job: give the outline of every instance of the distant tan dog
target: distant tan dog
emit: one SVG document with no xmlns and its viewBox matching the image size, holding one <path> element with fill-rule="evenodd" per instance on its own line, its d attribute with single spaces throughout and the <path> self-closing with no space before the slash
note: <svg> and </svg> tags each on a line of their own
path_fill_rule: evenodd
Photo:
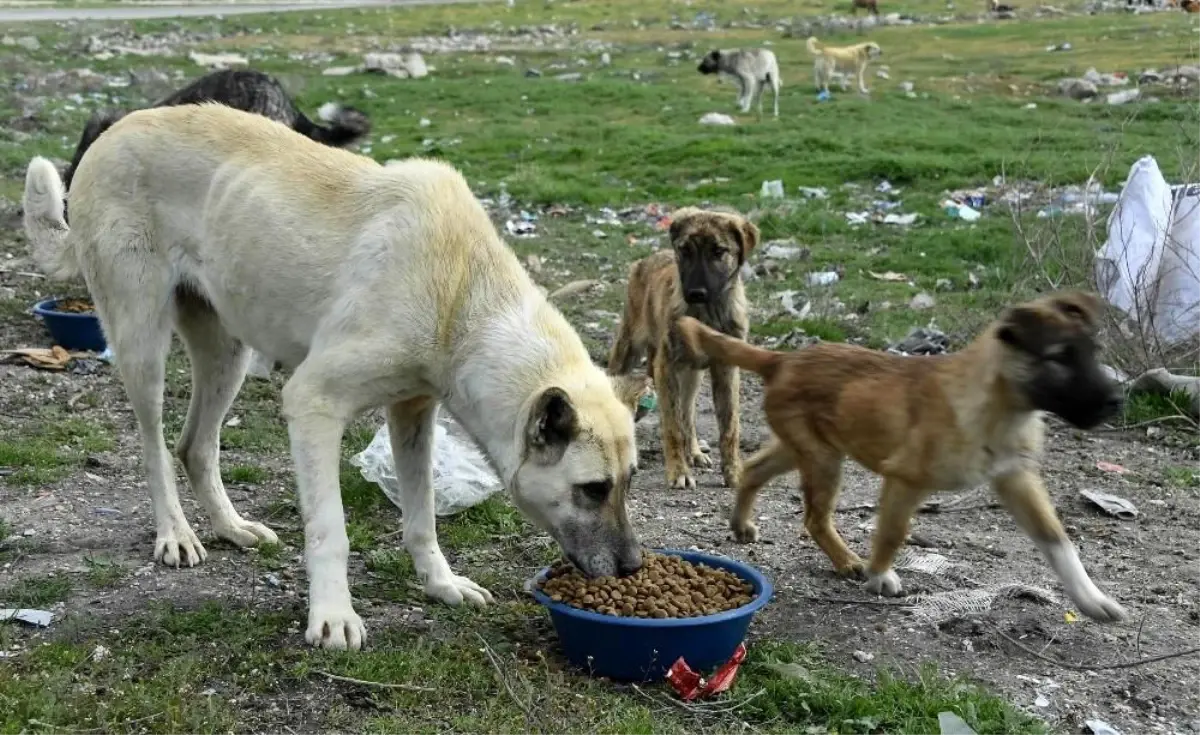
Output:
<svg viewBox="0 0 1200 735">
<path fill-rule="evenodd" d="M 950 356 L 902 357 L 841 344 L 821 344 L 792 353 L 770 352 L 718 333 L 691 319 L 682 318 L 678 328 L 690 347 L 719 361 L 757 372 L 765 379 L 765 412 L 775 439 L 747 462 L 731 524 L 736 537 L 745 543 L 758 539 L 752 518 L 756 494 L 769 480 L 794 468 L 801 472 L 807 530 L 842 575 L 861 575 L 865 563 L 845 545 L 833 522 L 845 454 L 884 478 L 866 589 L 879 594 L 899 595 L 902 584 L 891 566 L 908 533 L 911 518 L 929 493 L 971 488 L 988 482 L 1020 525 L 1040 549 L 1081 612 L 1101 622 L 1124 619 L 1124 610 L 1092 583 L 1060 521 L 1037 473 L 1044 430 L 1039 411 L 1053 412 L 1078 428 L 1089 429 L 1119 411 L 1122 393 L 1104 374 L 1096 358 L 1095 321 L 1101 303 L 1091 294 L 1067 291 L 1012 308 L 963 351 Z"/>
<path fill-rule="evenodd" d="M 863 94 L 870 93 L 865 84 L 864 75 L 868 64 L 882 54 L 881 48 L 875 42 L 866 42 L 844 47 L 824 46 L 814 37 L 809 37 L 806 43 L 807 50 L 814 56 L 814 80 L 817 90 L 828 93 L 828 83 L 837 71 L 848 73 L 852 72 L 856 75 L 859 91 Z M 841 87 L 844 92 L 848 88 L 844 76 L 841 80 Z"/>
<path fill-rule="evenodd" d="M 627 375 L 647 352 L 660 406 L 661 432 L 668 484 L 676 488 L 694 488 L 693 466 L 710 466 L 711 462 L 700 446 L 695 429 L 695 406 L 702 369 L 709 368 L 719 429 L 723 476 L 727 486 L 737 487 L 741 472 L 739 449 L 739 376 L 737 368 L 719 364 L 708 365 L 708 359 L 691 355 L 680 342 L 675 322 L 687 313 L 723 333 L 742 339 L 749 332 L 746 301 L 739 270 L 759 240 L 759 229 L 739 215 L 688 208 L 676 212 L 669 232 L 673 250 L 656 253 L 632 265 L 625 311 L 610 358 L 609 373 L 613 376 Z"/>
</svg>

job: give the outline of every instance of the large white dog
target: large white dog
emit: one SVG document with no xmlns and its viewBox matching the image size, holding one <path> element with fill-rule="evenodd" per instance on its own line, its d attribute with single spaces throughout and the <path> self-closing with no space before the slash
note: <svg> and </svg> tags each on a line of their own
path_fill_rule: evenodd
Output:
<svg viewBox="0 0 1200 735">
<path fill-rule="evenodd" d="M 164 368 L 173 330 L 181 335 L 192 362 L 193 393 L 176 451 L 217 535 L 243 547 L 277 539 L 271 529 L 239 516 L 224 490 L 218 466 L 220 425 L 244 378 L 249 346 L 295 370 L 283 392 L 304 527 L 309 586 L 308 642 L 332 648 L 360 648 L 366 629 L 353 608 L 347 578 L 348 544 L 338 483 L 340 441 L 346 424 L 365 409 L 384 406 L 402 491 L 403 540 L 428 595 L 449 604 L 488 602 L 489 591 L 452 572 L 437 543 L 431 475 L 431 445 L 436 413 L 442 403 L 480 443 L 526 517 L 551 533 L 571 559 L 590 575 L 629 573 L 641 565 L 641 552 L 625 512 L 625 494 L 637 462 L 632 408 L 619 400 L 609 377 L 592 363 L 578 336 L 532 283 L 460 175 L 448 165 L 421 159 L 384 167 L 362 156 L 322 145 L 264 117 L 213 104 L 150 109 L 129 114 L 97 140 L 77 168 L 70 193 L 71 227 L 63 219 L 63 184 L 51 163 L 36 157 L 28 168 L 24 201 L 25 227 L 38 262 L 55 278 L 84 275 L 138 421 L 157 529 L 155 557 L 170 566 L 198 564 L 207 554 L 181 509 L 161 421 Z"/>
</svg>

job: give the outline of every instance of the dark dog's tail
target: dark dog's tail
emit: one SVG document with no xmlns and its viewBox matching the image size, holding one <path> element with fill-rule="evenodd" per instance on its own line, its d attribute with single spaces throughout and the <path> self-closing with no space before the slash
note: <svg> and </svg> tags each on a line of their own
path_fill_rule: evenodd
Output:
<svg viewBox="0 0 1200 735">
<path fill-rule="evenodd" d="M 65 191 L 69 191 L 73 176 L 81 160 L 86 152 L 99 136 L 122 118 L 125 113 L 114 111 L 108 111 L 92 115 L 86 124 L 72 159 L 62 177 L 62 184 Z"/>
<path fill-rule="evenodd" d="M 702 353 L 720 362 L 733 365 L 769 377 L 774 373 L 780 362 L 780 354 L 751 345 L 744 341 L 715 331 L 692 317 L 683 316 L 677 323 L 679 329 L 692 352 Z"/>
<path fill-rule="evenodd" d="M 358 140 L 370 132 L 371 126 L 369 118 L 359 110 L 330 102 L 322 106 L 318 111 L 318 118 L 328 126 L 318 125 L 299 112 L 294 125 L 295 130 L 317 142 L 335 147 L 344 147 Z"/>
</svg>

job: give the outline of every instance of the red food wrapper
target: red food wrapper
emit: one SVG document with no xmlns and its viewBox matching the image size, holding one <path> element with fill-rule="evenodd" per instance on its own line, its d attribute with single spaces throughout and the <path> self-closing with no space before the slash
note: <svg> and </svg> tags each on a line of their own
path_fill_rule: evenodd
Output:
<svg viewBox="0 0 1200 735">
<path fill-rule="evenodd" d="M 666 677 L 683 701 L 707 698 L 725 692 L 731 688 L 736 677 L 740 665 L 745 659 L 747 653 L 744 643 L 740 643 L 731 658 L 719 668 L 707 682 L 687 664 L 683 657 L 678 658 L 667 672 Z"/>
</svg>

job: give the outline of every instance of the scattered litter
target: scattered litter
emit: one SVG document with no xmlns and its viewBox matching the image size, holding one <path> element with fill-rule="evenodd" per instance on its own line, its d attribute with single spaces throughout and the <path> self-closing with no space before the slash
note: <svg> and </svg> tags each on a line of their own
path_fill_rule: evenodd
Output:
<svg viewBox="0 0 1200 735">
<path fill-rule="evenodd" d="M 666 678 L 683 701 L 690 701 L 697 699 L 704 699 L 724 692 L 731 688 L 736 677 L 740 665 L 746 658 L 746 649 L 744 643 L 740 643 L 729 660 L 720 666 L 707 682 L 687 664 L 683 657 L 678 658 L 666 673 Z"/>
<path fill-rule="evenodd" d="M 889 271 L 882 273 L 877 273 L 872 271 L 868 271 L 868 275 L 875 280 L 890 282 L 906 282 L 910 279 L 905 274 Z"/>
<path fill-rule="evenodd" d="M 607 233 L 605 231 L 598 229 L 593 230 L 591 234 L 598 239 L 602 239 L 607 237 Z"/>
<path fill-rule="evenodd" d="M 972 222 L 979 220 L 981 216 L 981 212 L 966 203 L 959 202 L 952 199 L 942 201 L 941 205 L 946 213 L 951 217 L 961 219 L 965 221 Z"/>
<path fill-rule="evenodd" d="M 846 212 L 845 216 L 849 225 L 853 227 L 865 224 L 869 221 L 869 213 L 865 212 Z"/>
<path fill-rule="evenodd" d="M 931 295 L 926 292 L 921 292 L 912 298 L 909 304 L 909 308 L 916 310 L 923 310 L 933 308 L 936 304 L 936 299 Z"/>
<path fill-rule="evenodd" d="M 585 75 L 579 72 L 560 73 L 555 77 L 557 80 L 567 82 L 574 82 L 581 81 Z"/>
<path fill-rule="evenodd" d="M 594 279 L 583 279 L 569 282 L 549 294 L 548 298 L 552 300 L 573 296 L 585 293 L 593 289 L 603 285 L 601 281 Z"/>
<path fill-rule="evenodd" d="M 736 124 L 734 118 L 727 114 L 715 112 L 710 112 L 699 118 L 699 123 L 703 125 L 708 125 L 731 126 Z"/>
<path fill-rule="evenodd" d="M 1129 84 L 1129 80 L 1128 75 L 1122 72 L 1110 73 L 1100 73 L 1094 67 L 1088 69 L 1083 76 L 1084 79 L 1098 86 L 1125 86 Z"/>
<path fill-rule="evenodd" d="M 1101 471 L 1106 472 L 1120 474 L 1128 474 L 1130 471 L 1126 468 L 1120 465 L 1103 461 L 1097 461 L 1096 465 Z"/>
<path fill-rule="evenodd" d="M 1062 43 L 1051 45 L 1046 48 L 1046 52 L 1059 52 L 1068 51 L 1072 50 L 1072 44 L 1068 42 L 1062 42 Z"/>
<path fill-rule="evenodd" d="M 912 604 L 905 607 L 906 612 L 912 615 L 918 623 L 936 625 L 941 625 L 950 621 L 972 615 L 979 615 L 989 611 L 997 599 L 1004 597 L 1025 597 L 1045 604 L 1057 601 L 1056 597 L 1048 590 L 1020 583 L 998 583 L 967 590 L 953 590 L 925 595 L 916 595 L 910 598 Z"/>
<path fill-rule="evenodd" d="M 521 219 L 510 219 L 506 221 L 505 227 L 507 232 L 514 237 L 532 237 L 536 236 L 536 226 L 534 222 Z"/>
<path fill-rule="evenodd" d="M 364 55 L 360 70 L 369 73 L 380 73 L 399 78 L 421 79 L 429 75 L 428 66 L 420 53 L 414 52 L 405 53 L 373 52 Z"/>
<path fill-rule="evenodd" d="M 899 354 L 946 354 L 950 348 L 950 338 L 942 330 L 929 327 L 914 327 L 906 337 L 888 348 L 888 352 Z"/>
<path fill-rule="evenodd" d="M 865 651 L 855 650 L 852 655 L 854 659 L 860 663 L 868 663 L 874 659 L 874 655 Z"/>
<path fill-rule="evenodd" d="M 48 370 L 65 370 L 74 358 L 87 358 L 87 353 L 71 353 L 60 346 L 56 345 L 51 348 L 23 348 L 12 350 L 0 351 L 0 357 L 15 357 L 19 358 L 31 367 Z"/>
<path fill-rule="evenodd" d="M 451 417 L 441 416 L 435 426 L 432 471 L 436 515 L 443 516 L 452 515 L 482 502 L 504 488 L 487 461 L 467 435 L 456 436 L 461 430 Z M 401 490 L 396 474 L 387 426 L 383 424 L 377 431 L 369 446 L 350 460 L 351 465 L 359 468 L 363 478 L 380 486 L 386 496 L 401 510 Z"/>
<path fill-rule="evenodd" d="M 1093 719 L 1084 721 L 1085 726 L 1092 735 L 1123 735 L 1120 731 L 1102 720 Z"/>
<path fill-rule="evenodd" d="M 1122 105 L 1137 100 L 1140 96 L 1140 90 L 1136 88 L 1130 89 L 1108 94 L 1106 100 L 1107 104 L 1115 106 Z"/>
<path fill-rule="evenodd" d="M 1095 83 L 1082 78 L 1066 78 L 1059 81 L 1057 86 L 1059 94 L 1077 100 L 1083 100 L 1093 98 L 1099 94 L 1099 89 Z"/>
<path fill-rule="evenodd" d="M 99 662 L 107 658 L 111 651 L 106 647 L 98 643 L 94 648 L 91 655 L 91 659 L 96 662 Z"/>
<path fill-rule="evenodd" d="M 1034 701 L 1034 705 L 1040 708 L 1045 708 L 1050 706 L 1050 700 L 1043 695 L 1039 694 Z"/>
<path fill-rule="evenodd" d="M 893 191 L 893 187 L 888 180 L 883 180 L 875 187 L 875 191 L 881 193 L 888 193 Z"/>
<path fill-rule="evenodd" d="M 53 614 L 49 611 L 37 609 L 0 609 L 0 622 L 4 622 L 13 620 L 37 627 L 48 627 L 53 620 Z"/>
<path fill-rule="evenodd" d="M 1074 611 L 1070 610 L 1066 610 L 1064 613 L 1064 622 L 1067 624 L 1072 624 L 1078 621 L 1078 615 Z"/>
<path fill-rule="evenodd" d="M 960 716 L 953 712 L 947 711 L 938 712 L 938 718 L 940 735 L 977 735 L 976 731 L 971 728 Z"/>
<path fill-rule="evenodd" d="M 775 260 L 807 260 L 811 255 L 811 251 L 807 248 L 799 246 L 794 239 L 768 241 L 762 251 L 762 257 Z"/>
<path fill-rule="evenodd" d="M 798 191 L 808 199 L 816 199 L 823 200 L 828 198 L 828 190 L 823 187 L 811 187 L 799 186 Z"/>
<path fill-rule="evenodd" d="M 835 271 L 824 271 L 822 272 L 813 272 L 808 274 L 807 281 L 809 285 L 818 286 L 831 285 L 838 282 L 840 278 L 839 273 Z"/>
<path fill-rule="evenodd" d="M 196 64 L 207 68 L 216 70 L 247 66 L 250 63 L 246 57 L 238 54 L 227 53 L 213 54 L 207 54 L 196 52 L 190 52 L 188 58 Z"/>
<path fill-rule="evenodd" d="M 1037 104 L 1033 102 L 1029 102 L 1023 106 L 1023 109 L 1028 110 L 1032 110 L 1037 108 Z"/>
<path fill-rule="evenodd" d="M 1135 520 L 1140 513 L 1131 501 L 1118 496 L 1094 491 L 1084 490 L 1079 493 L 1109 514 L 1122 520 Z"/>
<path fill-rule="evenodd" d="M 907 226 L 913 224 L 919 217 L 918 213 L 899 214 L 889 213 L 883 219 L 884 224 Z"/>
<path fill-rule="evenodd" d="M 917 97 L 914 91 L 914 83 L 911 81 L 904 81 L 898 87 L 905 93 L 906 97 L 913 98 Z"/>
<path fill-rule="evenodd" d="M 909 570 L 931 575 L 942 575 L 956 565 L 948 557 L 935 553 L 924 553 L 916 552 L 910 549 L 904 549 L 896 558 L 893 564 L 895 568 Z"/>
<path fill-rule="evenodd" d="M 831 100 L 831 93 L 827 90 L 822 90 L 817 94 L 816 99 L 819 102 L 823 102 Z"/>
<path fill-rule="evenodd" d="M 120 515 L 120 510 L 114 508 L 102 507 L 97 507 L 92 510 L 98 515 L 107 516 L 113 516 Z"/>
<path fill-rule="evenodd" d="M 797 309 L 795 305 L 795 298 L 797 291 L 782 291 L 778 296 L 785 311 L 794 318 L 801 319 L 807 316 L 811 310 L 811 302 L 806 301 L 801 308 Z"/>
<path fill-rule="evenodd" d="M 768 181 L 763 181 L 760 191 L 760 197 L 765 198 L 784 198 L 784 190 L 782 180 L 770 180 Z"/>
</svg>

